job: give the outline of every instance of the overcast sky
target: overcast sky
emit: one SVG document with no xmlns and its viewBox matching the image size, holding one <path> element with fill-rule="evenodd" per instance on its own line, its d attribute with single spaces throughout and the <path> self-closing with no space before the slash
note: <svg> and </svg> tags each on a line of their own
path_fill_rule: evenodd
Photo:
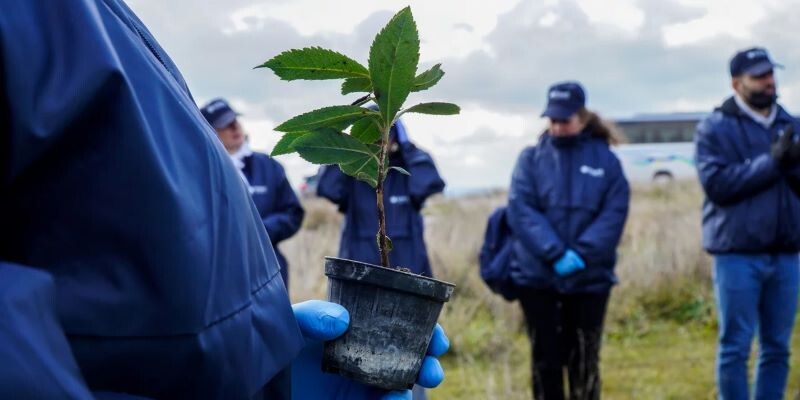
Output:
<svg viewBox="0 0 800 400">
<path fill-rule="evenodd" d="M 452 0 L 422 1 L 279 0 L 261 1 L 128 0 L 131 8 L 138 14 L 181 70 L 199 106 L 218 95 L 229 99 L 237 111 L 255 149 L 268 152 L 280 136 L 271 128 L 294 115 L 327 105 L 351 103 L 358 95 L 340 96 L 338 81 L 284 82 L 265 69 L 251 69 L 284 50 L 318 45 L 344 53 L 366 65 L 369 46 L 377 31 L 401 8 L 410 4 L 422 40 L 419 72 L 439 62 L 446 74 L 435 88 L 410 95 L 407 105 L 428 101 L 448 101 L 461 105 L 461 115 L 442 117 L 415 114 L 404 117 L 412 141 L 432 153 L 451 190 L 507 186 L 514 161 L 523 147 L 534 143 L 545 122 L 539 118 L 548 85 L 558 80 L 579 80 L 587 87 L 588 107 L 607 117 L 625 117 L 640 113 L 710 110 L 731 93 L 727 64 L 734 51 L 756 45 L 767 47 L 775 61 L 787 66 L 776 73 L 780 101 L 791 113 L 800 113 L 800 51 L 796 50 L 798 0 L 508 0 L 478 1 Z M 292 155 L 278 157 L 295 185 L 317 168 Z"/>
</svg>

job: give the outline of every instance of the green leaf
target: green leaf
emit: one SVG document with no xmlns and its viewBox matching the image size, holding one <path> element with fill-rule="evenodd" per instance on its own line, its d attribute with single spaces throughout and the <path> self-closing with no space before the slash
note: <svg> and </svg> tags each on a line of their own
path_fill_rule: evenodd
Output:
<svg viewBox="0 0 800 400">
<path fill-rule="evenodd" d="M 380 125 L 376 118 L 371 118 L 364 118 L 354 123 L 350 131 L 350 135 L 354 137 L 363 143 L 368 144 L 374 143 L 381 138 L 382 132 Z"/>
<path fill-rule="evenodd" d="M 350 136 L 329 128 L 321 128 L 311 133 L 301 136 L 294 141 L 292 145 L 302 158 L 314 164 L 346 164 L 355 162 L 368 157 L 373 157 L 373 152 L 369 147 Z"/>
<path fill-rule="evenodd" d="M 255 68 L 269 68 L 280 78 L 288 81 L 301 79 L 306 80 L 318 80 L 360 77 L 369 78 L 369 73 L 366 68 L 350 58 L 338 52 L 318 47 L 310 47 L 301 49 L 294 49 L 283 52 Z"/>
<path fill-rule="evenodd" d="M 459 114 L 460 110 L 460 107 L 456 105 L 451 103 L 435 102 L 429 103 L 421 103 L 411 107 L 405 110 L 404 112 L 410 112 L 426 114 L 437 115 L 452 115 Z"/>
<path fill-rule="evenodd" d="M 369 93 L 372 92 L 372 84 L 369 78 L 357 77 L 352 78 L 347 78 L 343 83 L 341 89 L 341 93 L 344 95 L 352 93 L 363 92 Z"/>
<path fill-rule="evenodd" d="M 289 154 L 295 152 L 293 145 L 292 145 L 295 140 L 305 135 L 311 133 L 308 131 L 298 131 L 294 132 L 285 133 L 282 138 L 278 141 L 270 154 L 272 157 L 285 154 Z"/>
<path fill-rule="evenodd" d="M 384 121 L 391 123 L 410 92 L 416 72 L 417 64 L 419 60 L 419 39 L 417 29 L 410 8 L 406 7 L 396 14 L 375 38 L 370 48 L 369 69 L 374 94 Z"/>
<path fill-rule="evenodd" d="M 444 71 L 440 68 L 442 64 L 436 64 L 428 70 L 416 76 L 413 82 L 412 92 L 416 92 L 428 89 L 438 83 L 438 82 L 444 75 Z"/>
<path fill-rule="evenodd" d="M 371 153 L 371 156 L 365 156 L 358 160 L 347 164 L 341 164 L 340 167 L 343 173 L 352 176 L 369 184 L 374 188 L 377 186 L 378 166 L 378 158 L 381 147 L 374 145 L 367 146 Z"/>
<path fill-rule="evenodd" d="M 294 117 L 276 127 L 275 130 L 284 132 L 305 131 L 309 131 L 323 127 L 341 127 L 343 123 L 345 127 L 350 124 L 366 116 L 371 115 L 378 116 L 378 113 L 369 109 L 356 106 L 344 105 L 339 106 L 332 106 L 319 109 Z"/>
<path fill-rule="evenodd" d="M 397 166 L 393 166 L 389 168 L 392 170 L 395 170 L 405 175 L 409 176 L 411 175 L 408 171 L 401 167 Z"/>
<path fill-rule="evenodd" d="M 389 236 L 387 235 L 385 236 L 387 245 L 386 251 L 390 253 L 393 249 L 393 244 Z M 381 237 L 380 233 L 376 233 L 376 238 L 377 244 L 380 249 L 381 246 L 381 242 L 380 237 Z"/>
</svg>

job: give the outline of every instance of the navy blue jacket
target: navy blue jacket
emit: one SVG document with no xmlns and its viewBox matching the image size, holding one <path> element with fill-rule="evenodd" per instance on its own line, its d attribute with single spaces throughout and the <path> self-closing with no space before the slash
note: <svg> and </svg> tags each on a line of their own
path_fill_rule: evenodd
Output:
<svg viewBox="0 0 800 400">
<path fill-rule="evenodd" d="M 432 276 L 431 270 L 423 235 L 424 226 L 420 211 L 425 201 L 429 196 L 443 191 L 445 184 L 438 172 L 431 157 L 410 143 L 406 143 L 390 158 L 391 165 L 403 167 L 412 175 L 408 176 L 395 171 L 390 171 L 385 181 L 384 204 L 386 214 L 387 232 L 393 243 L 394 250 L 390 252 L 389 256 L 391 265 L 408 268 L 415 273 Z M 343 174 L 337 166 L 327 166 L 322 168 L 317 190 L 318 194 L 334 202 L 345 216 L 340 243 L 339 257 L 380 265 L 380 258 L 376 241 L 376 235 L 378 230 L 376 197 L 374 189 L 366 183 Z"/>
<path fill-rule="evenodd" d="M 618 281 L 615 275 L 616 251 L 627 216 L 630 194 L 628 183 L 622 171 L 620 163 L 605 140 L 591 136 L 589 132 L 583 132 L 566 145 L 559 145 L 557 140 L 545 132 L 536 146 L 527 148 L 521 154 L 513 173 L 509 196 L 508 217 L 515 238 L 511 277 L 517 286 L 555 290 L 565 293 L 597 293 L 606 291 Z M 565 277 L 557 277 L 552 264 L 568 249 L 573 249 L 585 260 L 586 268 Z"/>
<path fill-rule="evenodd" d="M 135 15 L 119 0 L 88 0 L 62 1 L 31 0 L 0 2 L 0 269 L 12 275 L 27 268 L 52 277 L 58 323 L 69 343 L 69 354 L 58 353 L 50 363 L 20 362 L 14 367 L 27 369 L 32 382 L 23 378 L 0 382 L 0 393 L 24 392 L 28 386 L 39 385 L 54 374 L 72 374 L 77 364 L 84 383 L 91 389 L 159 398 L 223 399 L 249 399 L 290 363 L 303 344 L 267 233 L 242 179 L 191 97 L 178 70 Z M 24 309 L 20 319 L 0 317 L 1 330 L 26 332 Z M 81 394 L 79 387 L 63 391 Z"/>
<path fill-rule="evenodd" d="M 794 124 L 795 133 L 800 132 L 800 124 L 781 107 L 771 128 L 767 129 L 758 124 L 740 110 L 733 98 L 729 98 L 720 107 L 698 124 L 695 140 L 696 148 L 696 163 L 700 180 L 706 195 L 703 207 L 703 241 L 705 249 L 712 254 L 731 253 L 800 252 L 800 201 L 786 182 L 790 172 L 781 173 L 770 154 L 770 145 L 788 124 Z M 791 174 L 797 178 L 798 174 L 796 168 Z"/>
<path fill-rule="evenodd" d="M 302 207 L 286 177 L 283 167 L 276 161 L 265 154 L 255 152 L 243 159 L 244 166 L 242 171 L 248 181 L 252 198 L 268 234 L 280 265 L 282 277 L 288 288 L 288 265 L 284 256 L 277 247 L 278 243 L 291 237 L 300 229 L 304 215 L 304 211 Z"/>
</svg>

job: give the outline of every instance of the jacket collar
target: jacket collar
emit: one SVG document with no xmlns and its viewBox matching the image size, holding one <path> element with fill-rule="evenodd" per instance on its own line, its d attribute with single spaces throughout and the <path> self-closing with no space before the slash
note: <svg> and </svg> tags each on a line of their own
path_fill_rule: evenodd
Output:
<svg viewBox="0 0 800 400">
<path fill-rule="evenodd" d="M 745 112 L 737 105 L 733 95 L 723 102 L 720 106 L 716 108 L 716 111 L 720 111 L 724 114 L 737 117 L 744 117 L 749 118 Z M 777 114 L 774 122 L 794 122 L 794 118 L 787 112 L 783 109 L 784 108 L 777 103 Z"/>
</svg>

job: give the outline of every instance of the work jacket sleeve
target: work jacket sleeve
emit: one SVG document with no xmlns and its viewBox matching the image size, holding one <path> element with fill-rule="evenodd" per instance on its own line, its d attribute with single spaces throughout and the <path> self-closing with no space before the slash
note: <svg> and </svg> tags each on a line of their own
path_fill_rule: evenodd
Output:
<svg viewBox="0 0 800 400">
<path fill-rule="evenodd" d="M 627 217 L 629 208 L 630 192 L 629 185 L 623 173 L 619 161 L 614 157 L 614 163 L 610 170 L 611 181 L 603 196 L 600 211 L 586 229 L 581 233 L 576 242 L 574 250 L 579 253 L 589 267 L 593 265 L 613 265 L 616 255 L 616 248 L 619 243 Z"/>
<path fill-rule="evenodd" d="M 552 263 L 565 252 L 565 245 L 550 223 L 542 213 L 538 206 L 535 175 L 532 170 L 533 149 L 526 149 L 519 158 L 513 172 L 509 195 L 508 216 L 509 223 L 515 236 L 529 252 L 548 263 Z"/>
<path fill-rule="evenodd" d="M 444 190 L 445 184 L 438 171 L 432 158 L 429 154 L 410 143 L 402 145 L 403 156 L 409 173 L 409 188 L 410 200 L 417 209 L 421 209 L 427 198 Z M 391 172 L 389 173 L 398 173 L 397 171 Z"/>
<path fill-rule="evenodd" d="M 327 199 L 339 206 L 340 210 L 344 210 L 348 199 L 348 190 L 347 186 L 348 176 L 341 172 L 338 166 L 334 165 L 327 165 L 320 168 L 320 175 L 317 187 L 317 195 Z"/>
<path fill-rule="evenodd" d="M 769 153 L 764 153 L 746 162 L 730 159 L 722 149 L 719 140 L 719 134 L 713 130 L 713 125 L 707 121 L 703 121 L 698 126 L 695 139 L 696 149 L 696 164 L 700 181 L 709 200 L 719 205 L 733 204 L 753 195 L 773 185 L 779 179 L 780 174 L 776 164 Z"/>
<path fill-rule="evenodd" d="M 75 360 L 64 332 L 58 320 L 54 281 L 48 273 L 19 265 L 0 261 L 0 328 L 0 397 L 4 399 L 92 399 Z"/>
<path fill-rule="evenodd" d="M 263 222 L 272 242 L 277 243 L 289 238 L 293 235 L 300 229 L 304 215 L 304 211 L 294 191 L 293 191 L 282 167 L 278 165 L 279 170 L 276 177 L 280 181 L 277 186 L 276 205 L 273 211 L 267 216 L 263 218 Z"/>
</svg>

